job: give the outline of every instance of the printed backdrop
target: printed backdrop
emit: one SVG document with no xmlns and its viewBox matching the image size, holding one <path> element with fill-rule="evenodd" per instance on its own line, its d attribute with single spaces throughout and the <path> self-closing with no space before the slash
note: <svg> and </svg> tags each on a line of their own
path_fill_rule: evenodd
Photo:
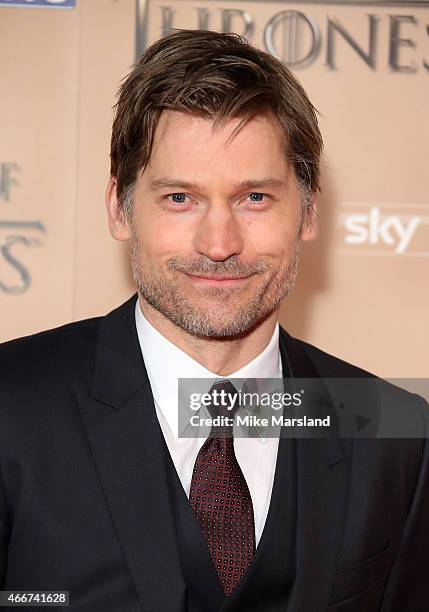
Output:
<svg viewBox="0 0 429 612">
<path fill-rule="evenodd" d="M 128 267 L 126 247 L 110 238 L 106 221 L 104 191 L 109 173 L 109 140 L 116 90 L 140 50 L 173 27 L 206 28 L 240 32 L 287 63 L 300 79 L 320 113 L 320 123 L 325 141 L 319 239 L 303 248 L 300 273 L 294 293 L 282 309 L 281 323 L 293 334 L 347 360 L 386 377 L 428 377 L 429 199 L 427 151 L 429 147 L 429 2 L 294 2 L 195 0 L 0 0 L 0 342 L 83 318 L 104 314 L 124 300 L 135 290 Z"/>
</svg>

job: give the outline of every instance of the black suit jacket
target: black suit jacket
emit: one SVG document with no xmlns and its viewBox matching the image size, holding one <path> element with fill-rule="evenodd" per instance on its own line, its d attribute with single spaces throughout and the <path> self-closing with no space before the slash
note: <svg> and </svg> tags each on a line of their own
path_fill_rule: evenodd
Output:
<svg viewBox="0 0 429 612">
<path fill-rule="evenodd" d="M 70 590 L 71 609 L 92 612 L 186 612 L 186 585 L 181 568 L 167 482 L 159 476 L 164 446 L 139 345 L 134 318 L 135 295 L 106 316 L 80 321 L 0 345 L 0 587 L 11 590 Z M 419 397 L 389 385 L 387 393 L 404 410 L 421 436 L 407 439 L 341 439 L 337 437 L 297 439 L 296 577 L 288 601 L 287 612 L 427 612 L 429 608 L 429 467 L 427 404 Z M 295 377 L 359 378 L 369 374 L 294 338 L 281 329 L 280 341 L 281 355 Z M 245 612 L 254 612 L 250 603 Z"/>
</svg>

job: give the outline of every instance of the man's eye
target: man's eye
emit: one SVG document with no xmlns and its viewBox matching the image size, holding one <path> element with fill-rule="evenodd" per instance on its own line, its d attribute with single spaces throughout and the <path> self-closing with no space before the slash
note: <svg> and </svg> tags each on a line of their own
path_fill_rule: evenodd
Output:
<svg viewBox="0 0 429 612">
<path fill-rule="evenodd" d="M 266 194 L 257 192 L 253 192 L 248 195 L 250 201 L 256 203 L 260 203 L 264 202 L 266 198 Z"/>
<path fill-rule="evenodd" d="M 168 196 L 168 199 L 170 199 L 170 201 L 176 204 L 184 204 L 186 201 L 187 196 L 183 193 L 173 193 Z"/>
</svg>

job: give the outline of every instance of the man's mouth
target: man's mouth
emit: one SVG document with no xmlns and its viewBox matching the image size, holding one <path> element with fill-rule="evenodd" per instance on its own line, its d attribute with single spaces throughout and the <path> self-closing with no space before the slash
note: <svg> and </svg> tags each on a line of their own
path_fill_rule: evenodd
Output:
<svg viewBox="0 0 429 612">
<path fill-rule="evenodd" d="M 207 275 L 198 275 L 187 273 L 186 274 L 195 284 L 207 286 L 226 287 L 230 287 L 242 284 L 248 279 L 249 279 L 251 275 L 243 276 L 231 276 Z"/>
</svg>

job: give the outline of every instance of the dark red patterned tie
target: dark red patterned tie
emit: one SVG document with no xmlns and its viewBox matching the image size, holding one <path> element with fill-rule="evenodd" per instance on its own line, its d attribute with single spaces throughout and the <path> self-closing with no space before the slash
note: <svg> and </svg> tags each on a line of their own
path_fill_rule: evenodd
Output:
<svg viewBox="0 0 429 612">
<path fill-rule="evenodd" d="M 212 426 L 209 436 L 199 451 L 194 465 L 189 500 L 196 514 L 209 547 L 210 553 L 226 595 L 230 595 L 251 563 L 255 553 L 255 533 L 253 507 L 249 489 L 234 452 L 233 426 L 224 424 L 219 427 Z M 230 411 L 227 405 L 216 406 L 212 403 L 208 408 L 211 416 L 228 416 L 232 421 L 238 408 L 238 401 Z M 228 380 L 222 380 L 211 386 L 210 393 L 214 398 L 213 391 L 225 391 L 229 398 L 238 394 L 236 389 Z"/>
</svg>

